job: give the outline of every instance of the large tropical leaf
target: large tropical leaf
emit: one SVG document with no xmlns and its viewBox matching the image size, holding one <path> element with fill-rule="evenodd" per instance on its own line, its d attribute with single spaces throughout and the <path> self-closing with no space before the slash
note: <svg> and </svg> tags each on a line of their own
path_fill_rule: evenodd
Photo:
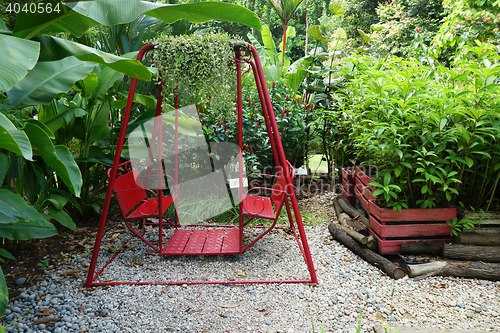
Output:
<svg viewBox="0 0 500 333">
<path fill-rule="evenodd" d="M 73 57 L 69 57 L 62 60 L 50 62 L 40 62 L 20 81 L 10 90 L 7 93 L 11 105 L 20 108 L 25 106 L 41 104 L 44 105 L 50 103 L 58 93 L 69 91 L 77 80 L 85 78 L 92 69 L 96 66 L 95 63 L 84 62 L 80 61 Z"/>
<path fill-rule="evenodd" d="M 275 48 L 276 48 L 270 31 L 267 25 L 262 26 L 262 38 L 266 52 L 271 61 L 272 64 L 276 64 L 277 60 L 277 54 Z"/>
<path fill-rule="evenodd" d="M 173 23 L 182 19 L 186 19 L 194 23 L 200 23 L 212 20 L 229 21 L 244 24 L 253 28 L 260 30 L 261 24 L 256 14 L 241 6 L 222 2 L 201 2 L 185 4 L 165 4 L 154 2 L 132 0 L 97 0 L 95 1 L 82 1 L 63 4 L 59 4 L 59 12 L 45 13 L 30 13 L 20 12 L 17 17 L 13 35 L 28 39 L 45 34 L 53 34 L 57 32 L 66 32 L 78 37 L 82 36 L 89 28 L 98 25 L 113 25 L 131 22 L 142 14 L 157 18 L 167 23 Z M 58 5 L 55 0 L 49 0 L 43 3 L 49 3 L 54 7 Z"/>
<path fill-rule="evenodd" d="M 40 238 L 52 236 L 57 232 L 56 228 L 46 220 L 46 216 L 38 212 L 32 207 L 27 204 L 20 195 L 14 193 L 6 189 L 0 189 L 0 205 L 2 208 L 7 206 L 11 209 L 7 212 L 2 209 L 3 214 L 8 214 L 9 218 L 7 219 L 0 219 L 0 237 L 2 237 L 14 240 L 26 240 L 36 238 Z"/>
<path fill-rule="evenodd" d="M 92 62 L 100 64 L 110 68 L 118 72 L 124 73 L 129 76 L 144 80 L 149 81 L 151 77 L 151 73 L 146 66 L 142 65 L 139 61 L 125 58 L 97 50 L 88 46 L 52 36 L 44 35 L 37 38 L 41 45 L 40 56 L 39 61 L 54 61 L 63 59 L 67 57 L 73 56 L 81 61 Z"/>
<path fill-rule="evenodd" d="M 287 24 L 290 19 L 303 1 L 304 0 L 267 0 L 268 3 L 273 7 L 275 11 L 278 15 L 283 23 Z"/>
<path fill-rule="evenodd" d="M 7 308 L 9 300 L 7 284 L 2 270 L 0 267 L 0 316 L 3 316 L 4 313 Z"/>
<path fill-rule="evenodd" d="M 314 25 L 307 30 L 307 33 L 317 40 L 320 41 L 326 42 L 330 42 L 331 41 L 327 38 L 323 36 L 318 25 Z"/>
<path fill-rule="evenodd" d="M 27 72 L 35 66 L 38 58 L 40 47 L 38 43 L 31 41 L 6 35 L 0 34 L 0 60 L 0 93 L 7 91 L 13 87 L 19 80 L 26 76 Z"/>
<path fill-rule="evenodd" d="M 94 111 L 93 110 L 91 119 L 92 123 L 91 130 L 89 134 L 89 142 L 92 143 L 98 140 L 107 124 L 107 123 L 111 109 L 109 103 L 104 103 Z"/>
<path fill-rule="evenodd" d="M 74 221 L 72 219 L 65 211 L 61 209 L 57 209 L 50 207 L 47 208 L 47 209 L 51 217 L 53 218 L 61 224 L 66 227 L 72 230 L 76 231 L 76 225 Z"/>
<path fill-rule="evenodd" d="M 335 3 L 331 3 L 329 6 L 329 8 L 332 13 L 333 14 L 337 16 L 341 16 L 343 15 L 345 10 L 344 9 L 341 5 Z"/>
<path fill-rule="evenodd" d="M 3 148 L 7 150 L 23 156 L 26 160 L 32 160 L 32 148 L 29 139 L 23 131 L 17 129 L 13 123 L 2 113 L 0 111 L 0 148 Z"/>
<path fill-rule="evenodd" d="M 4 223 L 0 224 L 0 237 L 6 238 L 14 240 L 27 240 L 35 238 L 41 238 L 50 237 L 56 234 L 57 230 L 53 224 L 49 222 L 44 220 L 44 223 L 31 222 L 23 221 L 19 221 L 15 223 Z"/>
<path fill-rule="evenodd" d="M 75 196 L 79 197 L 82 184 L 82 178 L 81 173 L 77 165 L 67 147 L 60 145 L 55 147 L 46 132 L 38 126 L 32 123 L 27 123 L 24 128 L 24 130 L 42 158 L 54 171 L 57 175 L 66 185 Z"/>
<path fill-rule="evenodd" d="M 9 155 L 3 152 L 0 152 L 0 185 L 3 184 L 4 180 L 8 173 L 10 168 Z"/>
<path fill-rule="evenodd" d="M 94 100 L 94 104 L 97 104 L 103 102 L 107 93 L 114 85 L 118 81 L 123 79 L 124 74 L 115 71 L 109 68 L 105 67 L 101 71 L 98 76 L 98 82 L 97 87 L 93 90 Z M 133 59 L 137 58 L 138 51 L 134 52 L 131 52 L 123 55 L 122 58 Z"/>
<path fill-rule="evenodd" d="M 41 120 L 52 132 L 56 132 L 56 131 L 64 126 L 68 125 L 71 121 L 79 117 L 86 115 L 88 113 L 84 109 L 80 108 L 69 108 L 65 107 L 60 110 L 58 114 L 52 117 Z"/>
<path fill-rule="evenodd" d="M 287 75 L 286 76 L 287 81 L 287 85 L 291 88 L 295 90 L 302 82 L 308 73 L 305 69 L 309 66 L 313 58 L 312 56 L 308 56 L 301 58 L 296 61 L 289 66 Z"/>
<path fill-rule="evenodd" d="M 262 65 L 263 65 L 268 62 L 268 55 L 267 55 L 265 47 L 261 45 L 257 39 L 250 33 L 249 34 L 248 32 L 247 37 L 256 50 L 260 58 Z"/>
</svg>

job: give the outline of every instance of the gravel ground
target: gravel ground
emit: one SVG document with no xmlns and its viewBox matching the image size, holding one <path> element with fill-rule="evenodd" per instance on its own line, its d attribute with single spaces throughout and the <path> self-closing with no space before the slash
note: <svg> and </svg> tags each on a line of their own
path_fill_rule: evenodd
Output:
<svg viewBox="0 0 500 333">
<path fill-rule="evenodd" d="M 14 322 L 7 332 L 222 332 L 226 333 L 249 332 L 313 332 L 312 323 L 318 332 L 323 325 L 326 332 L 354 332 L 361 311 L 363 333 L 388 321 L 394 326 L 433 327 L 457 330 L 479 329 L 483 331 L 498 331 L 500 324 L 500 282 L 455 278 L 433 277 L 419 281 L 406 277 L 396 282 L 330 238 L 326 225 L 305 227 L 319 281 L 319 286 L 299 284 L 218 285 L 188 285 L 168 286 L 156 285 L 100 287 L 88 292 L 82 288 L 90 258 L 88 253 L 71 258 L 63 265 L 47 268 L 44 280 L 32 287 L 25 289 L 18 299 L 10 303 L 4 317 L 4 325 Z M 261 240 L 242 256 L 172 257 L 162 258 L 152 255 L 150 250 L 127 233 L 108 233 L 104 243 L 103 259 L 111 256 L 113 249 L 128 243 L 129 250 L 123 253 L 107 268 L 100 280 L 158 281 L 163 280 L 205 280 L 308 279 L 308 272 L 294 238 L 282 230 L 275 230 Z M 325 205 L 332 196 L 327 194 L 307 203 L 311 207 L 326 210 Z M 155 236 L 151 230 L 145 235 L 153 240 Z M 245 235 L 252 237 L 253 230 Z M 93 245 L 87 245 L 89 252 Z"/>
</svg>

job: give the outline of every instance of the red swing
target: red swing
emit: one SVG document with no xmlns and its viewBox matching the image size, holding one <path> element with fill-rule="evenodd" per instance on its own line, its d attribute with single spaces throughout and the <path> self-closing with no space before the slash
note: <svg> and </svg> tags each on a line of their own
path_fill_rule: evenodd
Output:
<svg viewBox="0 0 500 333">
<path fill-rule="evenodd" d="M 239 204 L 239 224 L 230 226 L 208 225 L 211 229 L 188 229 L 193 225 L 179 223 L 177 212 L 173 221 L 164 216 L 167 209 L 176 203 L 180 194 L 177 194 L 178 178 L 178 101 L 176 97 L 175 126 L 175 176 L 148 174 L 143 181 L 133 161 L 120 162 L 136 87 L 138 79 L 132 79 L 126 107 L 122 117 L 122 124 L 112 167 L 108 171 L 109 182 L 87 278 L 85 286 L 89 288 L 93 286 L 125 284 L 208 284 L 271 283 L 318 283 L 292 182 L 296 171 L 285 157 L 272 106 L 258 54 L 254 47 L 244 42 L 234 42 L 237 79 L 237 97 L 239 165 L 239 198 L 243 198 Z M 118 255 L 119 251 L 95 274 L 96 267 L 112 195 L 116 198 L 127 227 L 135 235 L 144 241 L 160 255 L 201 255 L 242 254 L 256 242 L 275 227 L 282 208 L 285 206 L 289 221 L 289 228 L 293 233 L 301 251 L 310 274 L 310 279 L 304 280 L 209 281 L 105 282 L 95 282 L 103 271 Z M 242 128 L 242 63 L 248 63 L 252 68 L 275 163 L 279 170 L 270 197 L 254 195 L 243 193 Z M 255 217 L 274 221 L 272 225 L 266 228 L 261 234 L 244 247 L 243 230 Z M 139 232 L 129 225 L 130 220 L 139 220 L 139 228 L 143 227 L 145 219 L 158 218 L 158 222 L 146 222 L 159 227 L 158 247 L 144 238 Z M 148 183 L 153 176 L 159 177 L 159 185 L 164 183 L 165 177 L 169 177 L 175 188 L 174 194 L 164 195 L 162 186 L 158 191 L 149 190 Z M 155 46 L 149 43 L 140 50 L 136 60 L 142 61 Z M 171 237 L 163 245 L 163 228 L 166 224 L 175 228 Z M 162 112 L 161 99 L 162 85 L 160 85 L 155 116 L 160 116 Z M 153 137 L 157 134 L 161 143 L 161 120 L 159 127 L 154 126 Z M 293 223 L 293 214 L 297 222 Z M 250 217 L 245 221 L 244 216 Z"/>
</svg>

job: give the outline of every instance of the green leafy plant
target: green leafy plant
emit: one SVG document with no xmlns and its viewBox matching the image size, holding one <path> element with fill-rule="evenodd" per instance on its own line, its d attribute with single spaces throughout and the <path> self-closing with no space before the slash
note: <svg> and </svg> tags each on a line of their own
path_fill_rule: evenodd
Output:
<svg viewBox="0 0 500 333">
<path fill-rule="evenodd" d="M 164 36 L 157 40 L 158 44 L 155 48 L 155 63 L 159 70 L 159 76 L 164 83 L 163 98 L 163 103 L 172 105 L 174 95 L 178 94 L 182 100 L 180 105 L 197 104 L 198 108 L 204 109 L 207 105 L 220 106 L 231 103 L 235 95 L 235 71 L 233 66 L 228 66 L 234 57 L 234 53 L 230 36 L 226 34 L 209 34 L 186 36 Z"/>
<path fill-rule="evenodd" d="M 43 260 L 42 258 L 38 264 L 40 270 L 44 271 L 48 268 L 50 264 L 49 261 L 51 259 L 47 258 L 44 258 Z"/>
<path fill-rule="evenodd" d="M 322 326 L 322 327 L 320 332 L 318 333 L 325 333 L 325 325 L 324 320 Z M 315 331 L 313 319 L 311 319 L 312 329 L 312 333 L 315 333 Z"/>
<path fill-rule="evenodd" d="M 499 72 L 498 55 L 493 52 L 492 46 L 478 42 L 475 47 L 465 45 L 460 50 L 468 53 L 468 57 L 448 68 L 390 57 L 381 62 L 362 56 L 346 60 L 350 63 L 342 72 L 342 78 L 346 81 L 342 97 L 337 100 L 338 107 L 345 114 L 337 119 L 339 128 L 349 128 L 341 138 L 349 151 L 355 153 L 362 164 L 377 166 L 379 171 L 378 179 L 373 179 L 374 195 L 379 195 L 383 205 L 396 209 L 421 207 L 425 208 L 444 207 L 448 204 L 487 209 L 498 203 L 497 188 L 500 171 L 499 156 L 500 123 L 497 110 L 500 106 L 497 95 L 500 88 L 496 80 Z"/>
<path fill-rule="evenodd" d="M 466 228 L 471 229 L 480 226 L 483 222 L 483 217 L 485 216 L 489 218 L 492 215 L 489 213 L 485 213 L 484 210 L 480 209 L 479 212 L 474 214 L 479 218 L 477 220 L 466 217 L 459 219 L 456 217 L 451 220 L 447 220 L 448 225 L 451 227 L 451 236 L 456 236 Z"/>
</svg>

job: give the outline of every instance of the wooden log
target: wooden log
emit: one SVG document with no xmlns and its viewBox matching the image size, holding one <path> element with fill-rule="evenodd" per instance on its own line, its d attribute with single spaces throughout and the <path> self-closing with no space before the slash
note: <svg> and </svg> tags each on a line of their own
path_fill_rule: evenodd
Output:
<svg viewBox="0 0 500 333">
<path fill-rule="evenodd" d="M 339 223 L 350 227 L 354 230 L 358 232 L 360 232 L 366 236 L 368 236 L 368 231 L 365 225 L 363 224 L 359 221 L 351 219 L 351 215 L 345 214 L 344 212 L 339 203 L 340 202 L 339 198 L 344 198 L 342 197 L 337 197 L 333 199 L 333 204 Z M 341 214 L 342 214 L 344 213 L 347 218 L 342 219 Z"/>
<path fill-rule="evenodd" d="M 338 199 L 338 203 L 341 209 L 346 213 L 352 217 L 350 218 L 357 218 L 357 220 L 361 222 L 366 228 L 370 228 L 369 221 L 369 220 L 360 213 L 357 209 L 353 207 L 347 199 L 343 197 L 339 197 Z"/>
<path fill-rule="evenodd" d="M 345 233 L 337 228 L 334 224 L 330 224 L 328 227 L 329 230 L 334 239 L 338 241 L 348 248 L 354 253 L 358 255 L 365 260 L 375 266 L 379 268 L 386 273 L 391 277 L 395 279 L 399 279 L 405 276 L 404 270 L 394 265 L 391 261 L 369 249 L 365 248 L 361 246 L 349 236 Z"/>
<path fill-rule="evenodd" d="M 430 273 L 439 269 L 445 266 L 447 263 L 443 261 L 434 261 L 434 262 L 412 265 L 406 265 L 406 268 L 408 272 L 409 277 L 413 277 Z"/>
<path fill-rule="evenodd" d="M 457 262 L 449 262 L 443 267 L 437 270 L 426 275 L 427 276 L 448 276 L 469 278 L 473 278 L 497 281 L 500 280 L 500 263 L 487 263 L 475 261 L 461 261 Z"/>
<path fill-rule="evenodd" d="M 339 204 L 338 203 L 338 198 L 336 197 L 332 200 L 334 208 L 337 218 L 338 220 L 339 218 L 341 213 L 343 212 Z"/>
<path fill-rule="evenodd" d="M 362 244 L 363 245 L 367 245 L 368 241 L 368 237 L 365 236 L 347 227 L 341 225 L 337 225 L 336 227 L 344 232 L 355 240 Z"/>
<path fill-rule="evenodd" d="M 466 231 L 459 233 L 456 238 L 456 242 L 460 244 L 467 244 L 481 246 L 500 246 L 500 233 L 488 234 L 483 233 L 479 231 Z"/>
<path fill-rule="evenodd" d="M 372 250 L 376 250 L 378 245 L 377 244 L 377 240 L 375 236 L 371 235 L 368 236 L 368 241 L 366 245 L 366 247 Z"/>
<path fill-rule="evenodd" d="M 441 255 L 442 253 L 443 243 L 436 242 L 422 241 L 415 242 L 403 242 L 401 245 L 401 254 L 420 254 Z"/>
<path fill-rule="evenodd" d="M 444 244 L 442 255 L 443 257 L 453 259 L 468 261 L 475 261 L 492 262 L 496 263 L 500 262 L 500 247 L 476 246 L 471 245 L 453 244 Z"/>
</svg>

